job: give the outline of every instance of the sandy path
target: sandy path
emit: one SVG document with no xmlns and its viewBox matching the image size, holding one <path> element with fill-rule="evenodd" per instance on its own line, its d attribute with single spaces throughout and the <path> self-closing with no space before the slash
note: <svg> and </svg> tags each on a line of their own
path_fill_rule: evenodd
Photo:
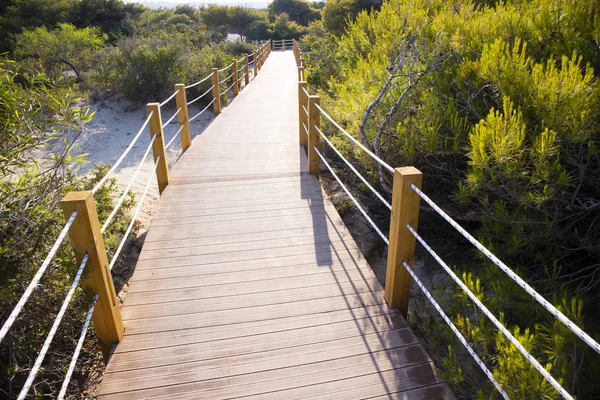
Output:
<svg viewBox="0 0 600 400">
<path fill-rule="evenodd" d="M 95 164 L 114 164 L 140 129 L 146 118 L 145 106 L 135 106 L 123 101 L 102 101 L 90 106 L 90 111 L 95 112 L 93 120 L 87 124 L 85 130 L 76 141 L 72 152 L 73 156 L 86 153 L 87 163 L 76 163 L 71 166 L 78 174 L 82 175 L 91 171 Z M 150 142 L 150 135 L 147 127 L 135 145 L 127 156 L 112 175 L 117 179 L 117 183 L 122 189 L 126 188 L 134 174 Z M 156 185 L 153 181 L 138 218 L 144 230 L 148 229 L 158 198 L 158 190 Z M 154 164 L 151 154 L 144 163 L 141 170 L 131 188 L 139 201 L 151 172 Z M 203 131 L 206 126 L 214 119 L 213 113 L 208 110 L 191 123 L 192 139 Z M 40 160 L 54 153 L 59 152 L 64 146 L 62 140 L 53 142 L 35 157 Z M 173 165 L 181 153 L 180 139 L 176 139 L 168 150 L 169 166 Z M 164 128 L 165 144 L 170 140 L 177 131 L 179 127 L 176 119 Z M 171 117 L 175 111 L 174 104 L 168 104 L 161 109 L 163 122 Z M 190 115 L 195 115 L 199 110 L 195 103 L 189 110 Z"/>
</svg>

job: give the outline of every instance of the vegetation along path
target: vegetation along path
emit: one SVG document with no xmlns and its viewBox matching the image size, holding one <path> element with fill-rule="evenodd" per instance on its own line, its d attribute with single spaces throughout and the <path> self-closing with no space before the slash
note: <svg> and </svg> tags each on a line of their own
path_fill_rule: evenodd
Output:
<svg viewBox="0 0 600 400">
<path fill-rule="evenodd" d="M 160 203 L 140 256 L 122 312 L 126 330 L 107 367 L 99 396 L 104 399 L 181 398 L 297 398 L 310 397 L 347 399 L 396 395 L 403 398 L 454 398 L 431 361 L 400 313 L 389 309 L 383 297 L 383 290 L 316 178 L 307 172 L 307 157 L 298 142 L 298 115 L 296 65 L 292 52 L 273 52 L 254 82 L 235 99 L 183 155 L 171 172 L 171 182 L 161 196 Z"/>
</svg>

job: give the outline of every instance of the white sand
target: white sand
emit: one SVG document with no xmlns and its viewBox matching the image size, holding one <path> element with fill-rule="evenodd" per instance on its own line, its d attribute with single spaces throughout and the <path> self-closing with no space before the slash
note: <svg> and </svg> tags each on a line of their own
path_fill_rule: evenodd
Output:
<svg viewBox="0 0 600 400">
<path fill-rule="evenodd" d="M 90 105 L 90 110 L 95 113 L 92 121 L 86 125 L 85 130 L 76 141 L 71 153 L 75 155 L 87 153 L 86 159 L 88 163 L 78 163 L 71 166 L 79 174 L 85 174 L 94 168 L 95 164 L 114 164 L 134 138 L 146 119 L 146 113 L 145 106 L 133 106 L 129 103 L 124 101 L 101 101 L 95 104 Z M 150 188 L 138 217 L 142 225 L 142 230 L 147 229 L 155 208 L 159 196 L 155 178 L 150 178 L 154 164 L 151 151 L 131 188 L 139 200 L 149 179 L 153 179 Z M 126 188 L 134 174 L 150 142 L 150 134 L 147 127 L 130 152 L 112 175 L 117 179 L 117 183 L 122 189 Z M 192 138 L 201 133 L 214 117 L 212 111 L 208 110 L 191 123 Z M 181 154 L 180 138 L 176 138 L 168 150 L 169 166 L 173 165 Z M 62 139 L 51 144 L 42 152 L 35 157 L 39 159 L 60 151 L 64 146 Z M 165 145 L 172 138 L 179 128 L 177 117 L 164 129 Z M 163 121 L 167 121 L 175 111 L 174 100 L 161 109 Z M 201 110 L 194 103 L 188 111 L 191 117 Z"/>
</svg>

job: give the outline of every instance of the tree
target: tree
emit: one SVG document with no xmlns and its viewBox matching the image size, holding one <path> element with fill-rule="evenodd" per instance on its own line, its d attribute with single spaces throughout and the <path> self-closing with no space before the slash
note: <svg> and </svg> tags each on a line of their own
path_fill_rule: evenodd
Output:
<svg viewBox="0 0 600 400">
<path fill-rule="evenodd" d="M 215 4 L 211 4 L 207 7 L 201 9 L 201 17 L 203 21 L 206 25 L 208 29 L 215 33 L 219 33 L 225 36 L 227 35 L 228 28 L 229 22 L 228 11 L 228 7 Z"/>
<path fill-rule="evenodd" d="M 254 22 L 267 19 L 267 13 L 250 8 L 239 6 L 232 6 L 227 9 L 228 24 L 232 31 L 239 34 L 244 41 Z"/>
<path fill-rule="evenodd" d="M 320 18 L 320 14 L 319 11 L 312 9 L 309 3 L 304 0 L 273 0 L 268 6 L 268 10 L 270 17 L 274 20 L 279 15 L 283 13 L 287 14 L 289 19 L 301 25 L 306 26 L 312 21 Z"/>
<path fill-rule="evenodd" d="M 322 18 L 324 26 L 329 32 L 339 36 L 344 33 L 347 23 L 355 20 L 357 15 L 363 10 L 378 9 L 381 7 L 381 0 L 328 0 L 322 12 Z"/>
<path fill-rule="evenodd" d="M 64 23 L 58 25 L 57 29 L 50 31 L 45 26 L 31 31 L 25 31 L 17 37 L 17 55 L 23 57 L 32 57 L 40 60 L 44 68 L 54 69 L 61 64 L 67 65 L 76 75 L 79 80 L 83 80 L 81 72 L 89 67 L 89 57 L 93 51 L 102 48 L 106 39 L 106 35 L 102 35 L 99 28 L 93 27 L 78 29 L 72 25 Z"/>
<path fill-rule="evenodd" d="M 13 50 L 15 45 L 14 36 L 20 33 L 25 29 L 30 29 L 43 26 L 51 28 L 60 23 L 69 21 L 69 13 L 71 2 L 68 0 L 58 0 L 54 1 L 40 0 L 12 0 L 6 3 L 6 7 L 0 16 L 0 53 Z"/>
<path fill-rule="evenodd" d="M 128 19 L 128 11 L 132 8 L 126 8 L 125 3 L 121 0 L 77 0 L 70 11 L 71 17 L 69 22 L 80 28 L 84 28 L 92 26 L 96 26 L 100 28 L 102 33 L 106 34 L 110 42 L 114 42 L 120 37 L 124 35 L 130 35 L 134 32 L 132 25 Z"/>
<path fill-rule="evenodd" d="M 286 13 L 282 13 L 277 16 L 273 25 L 273 37 L 277 38 L 286 39 L 291 39 L 293 38 L 298 39 L 306 32 L 306 28 L 300 25 L 294 21 L 290 21 L 290 19 Z"/>
</svg>

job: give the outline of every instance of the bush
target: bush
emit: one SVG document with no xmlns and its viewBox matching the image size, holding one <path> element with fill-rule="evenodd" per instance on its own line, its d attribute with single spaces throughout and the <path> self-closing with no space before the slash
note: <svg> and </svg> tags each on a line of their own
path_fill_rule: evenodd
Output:
<svg viewBox="0 0 600 400">
<path fill-rule="evenodd" d="M 0 213 L 0 313 L 3 322 L 12 310 L 40 266 L 65 223 L 59 201 L 69 191 L 90 189 L 105 173 L 108 167 L 101 167 L 89 177 L 77 178 L 67 167 L 69 163 L 82 160 L 81 156 L 72 156 L 70 146 L 92 116 L 87 109 L 76 106 L 76 99 L 70 90 L 58 87 L 41 74 L 29 79 L 8 69 L 5 61 L 0 66 L 0 80 L 4 89 L 0 93 L 0 123 L 4 128 L 0 134 L 0 193 L 3 198 Z M 0 390 L 9 398 L 16 398 L 15 390 L 22 387 L 42 345 L 78 268 L 71 248 L 68 243 L 62 245 L 43 278 L 0 347 Z M 90 301 L 85 290 L 78 289 L 35 382 L 37 396 L 56 395 L 75 347 L 73 339 L 81 329 Z M 90 374 L 90 367 L 102 361 L 92 332 L 74 376 L 72 389 L 80 392 Z M 105 242 L 110 252 L 114 251 L 125 230 L 127 213 L 133 204 L 131 199 L 126 202 L 105 234 Z M 119 193 L 113 180 L 99 190 L 95 196 L 101 220 L 105 219 L 114 204 L 114 196 Z M 34 158 L 34 151 L 39 149 L 49 140 L 65 140 L 65 149 L 50 159 L 38 163 Z"/>
</svg>

